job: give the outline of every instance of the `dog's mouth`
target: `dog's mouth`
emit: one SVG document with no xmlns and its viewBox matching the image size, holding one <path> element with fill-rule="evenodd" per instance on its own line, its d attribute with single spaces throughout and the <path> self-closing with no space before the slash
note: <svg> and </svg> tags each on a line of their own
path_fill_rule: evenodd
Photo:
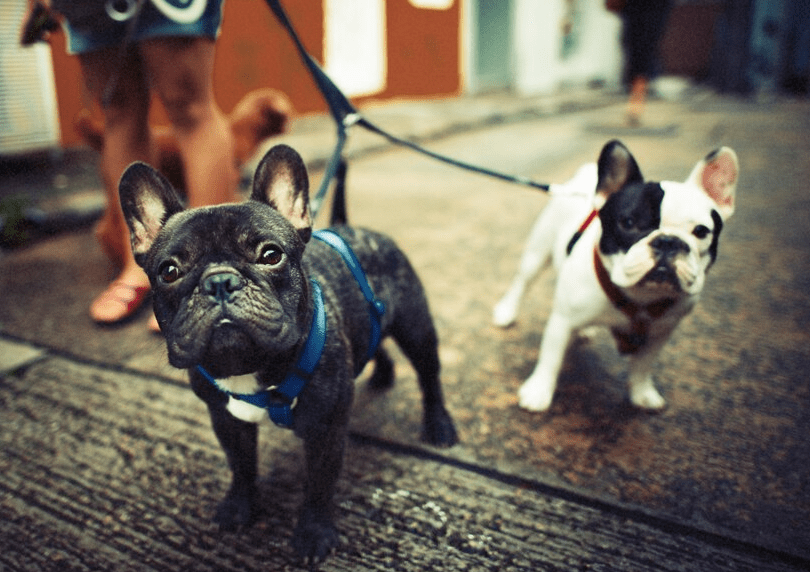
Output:
<svg viewBox="0 0 810 572">
<path fill-rule="evenodd" d="M 229 304 L 211 304 L 207 298 L 195 297 L 185 301 L 173 315 L 166 316 L 164 334 L 166 338 L 170 361 L 175 367 L 186 368 L 201 365 L 218 378 L 254 372 L 264 367 L 266 361 L 288 351 L 301 336 L 295 318 L 284 314 L 283 307 L 266 297 L 243 296 Z"/>
<path fill-rule="evenodd" d="M 241 375 L 254 372 L 260 367 L 264 353 L 251 335 L 230 318 L 221 318 L 210 331 L 208 342 L 196 361 L 223 376 Z"/>
<path fill-rule="evenodd" d="M 249 328 L 234 317 L 222 314 L 208 319 L 180 322 L 180 327 L 165 332 L 169 355 L 169 360 L 172 365 L 179 368 L 186 368 L 201 365 L 217 377 L 226 377 L 254 372 L 261 366 L 261 356 L 265 355 Z"/>
<path fill-rule="evenodd" d="M 638 285 L 646 287 L 659 288 L 673 290 L 679 293 L 682 289 L 681 283 L 676 270 L 673 266 L 664 262 L 660 262 L 639 281 Z"/>
</svg>

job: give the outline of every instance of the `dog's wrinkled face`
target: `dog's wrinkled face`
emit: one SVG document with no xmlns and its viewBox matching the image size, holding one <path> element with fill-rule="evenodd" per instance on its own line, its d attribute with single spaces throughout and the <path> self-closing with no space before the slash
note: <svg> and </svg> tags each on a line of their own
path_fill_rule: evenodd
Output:
<svg viewBox="0 0 810 572">
<path fill-rule="evenodd" d="M 718 242 L 724 219 L 732 214 L 737 176 L 737 161 L 733 151 L 726 148 L 718 150 L 699 162 L 686 182 L 644 182 L 632 156 L 619 142 L 607 145 L 600 158 L 600 189 L 609 195 L 600 212 L 602 227 L 599 249 L 614 284 L 625 289 L 632 289 L 635 295 L 648 301 L 681 295 L 696 295 L 702 290 L 706 272 L 717 256 Z"/>
<path fill-rule="evenodd" d="M 127 170 L 121 181 L 122 206 L 131 230 L 134 253 L 149 277 L 153 288 L 155 314 L 167 342 L 170 363 L 176 367 L 186 368 L 200 364 L 216 376 L 226 377 L 254 372 L 274 356 L 287 357 L 308 330 L 309 285 L 301 267 L 301 260 L 310 231 L 308 208 L 300 198 L 300 182 L 294 175 L 303 164 L 287 164 L 288 157 L 271 157 L 263 162 L 255 179 L 252 200 L 239 204 L 183 210 L 174 191 L 160 175 L 147 165 L 135 164 Z M 290 219 L 280 213 L 293 213 L 297 206 L 308 210 Z"/>
<path fill-rule="evenodd" d="M 256 371 L 267 356 L 290 351 L 304 334 L 298 327 L 308 288 L 300 266 L 304 245 L 293 228 L 271 207 L 259 202 L 193 211 L 177 220 L 173 219 L 162 232 L 166 236 L 147 255 L 144 266 L 153 283 L 156 316 L 168 343 L 170 362 L 177 367 L 189 367 L 195 364 L 207 364 L 222 374 L 236 375 Z"/>
</svg>

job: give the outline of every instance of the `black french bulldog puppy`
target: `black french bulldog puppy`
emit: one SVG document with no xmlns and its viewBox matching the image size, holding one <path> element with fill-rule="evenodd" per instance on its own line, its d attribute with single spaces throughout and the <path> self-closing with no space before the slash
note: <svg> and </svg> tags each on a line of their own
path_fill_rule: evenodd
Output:
<svg viewBox="0 0 810 572">
<path fill-rule="evenodd" d="M 450 446 L 458 441 L 454 425 L 444 405 L 440 383 L 437 337 L 421 283 L 403 253 L 387 237 L 371 231 L 342 227 L 313 241 L 306 168 L 299 154 L 285 145 L 271 148 L 257 169 L 249 202 L 184 210 L 173 188 L 157 171 L 139 162 L 128 167 L 119 186 L 122 207 L 131 232 L 133 253 L 152 281 L 155 314 L 166 339 L 170 364 L 189 370 L 193 390 L 207 404 L 216 436 L 225 451 L 234 478 L 214 518 L 226 530 L 249 524 L 255 513 L 257 460 L 257 422 L 270 418 L 290 428 L 304 441 L 307 469 L 305 495 L 292 543 L 299 555 L 309 561 L 321 561 L 338 543 L 338 534 L 333 522 L 331 501 L 341 466 L 353 392 L 353 380 L 370 357 L 377 363 L 370 383 L 381 388 L 393 383 L 393 363 L 376 342 L 390 334 L 414 366 L 423 392 L 423 440 L 435 446 Z M 351 247 L 344 255 L 332 244 L 341 238 Z M 352 269 L 352 256 L 363 270 Z"/>
</svg>

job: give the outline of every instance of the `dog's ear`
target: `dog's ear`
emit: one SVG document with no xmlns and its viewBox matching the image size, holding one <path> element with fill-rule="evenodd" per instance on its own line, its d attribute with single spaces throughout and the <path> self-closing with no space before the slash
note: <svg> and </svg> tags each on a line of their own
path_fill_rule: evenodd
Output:
<svg viewBox="0 0 810 572">
<path fill-rule="evenodd" d="M 608 195 L 612 194 L 630 183 L 643 182 L 643 177 L 636 161 L 628 149 L 619 140 L 611 140 L 603 147 L 598 160 L 598 173 L 597 192 L 603 192 Z"/>
<path fill-rule="evenodd" d="M 307 172 L 303 160 L 295 150 L 285 145 L 277 145 L 268 151 L 257 168 L 253 183 L 251 199 L 270 205 L 286 218 L 298 232 L 304 242 L 308 241 L 312 232 L 312 221 L 309 203 L 309 184 Z"/>
<path fill-rule="evenodd" d="M 700 188 L 717 204 L 718 210 L 723 219 L 729 218 L 735 211 L 736 189 L 739 173 L 739 165 L 736 153 L 730 147 L 722 147 L 713 151 L 697 163 L 686 182 L 695 185 Z"/>
<path fill-rule="evenodd" d="M 130 165 L 123 174 L 119 183 L 119 196 L 124 217 L 129 228 L 132 248 L 136 261 L 140 264 L 166 221 L 173 215 L 183 210 L 179 197 L 167 179 L 156 170 L 147 164 L 138 162 Z"/>
</svg>

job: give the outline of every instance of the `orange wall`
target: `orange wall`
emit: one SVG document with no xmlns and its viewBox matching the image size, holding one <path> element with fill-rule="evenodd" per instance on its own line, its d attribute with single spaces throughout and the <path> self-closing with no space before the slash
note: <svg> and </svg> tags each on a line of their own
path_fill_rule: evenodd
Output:
<svg viewBox="0 0 810 572">
<path fill-rule="evenodd" d="M 271 87 L 282 90 L 290 97 L 297 113 L 303 113 L 326 110 L 326 106 L 307 72 L 286 32 L 279 24 L 263 0 L 226 0 L 221 34 L 218 40 L 215 70 L 215 91 L 218 103 L 228 113 L 247 91 L 262 87 Z M 449 10 L 427 10 L 415 8 L 406 0 L 388 0 L 386 5 L 387 17 L 387 86 L 381 93 L 372 95 L 374 99 L 416 96 L 445 96 L 457 94 L 460 89 L 459 0 Z M 66 54 L 64 36 L 60 31 L 51 39 L 63 147 L 82 145 L 72 126 L 73 117 L 84 107 L 90 107 L 89 97 L 82 87 L 80 68 L 77 58 Z M 323 0 L 287 0 L 283 5 L 292 23 L 310 54 L 318 61 L 323 61 Z M 159 105 L 154 105 L 152 118 L 154 124 L 166 124 L 165 115 Z"/>
<path fill-rule="evenodd" d="M 429 10 L 416 8 L 407 0 L 388 0 L 386 4 L 387 12 L 387 32 L 388 70 L 387 85 L 380 97 L 457 95 L 461 88 L 460 40 L 460 0 L 456 0 L 448 10 Z"/>
</svg>

